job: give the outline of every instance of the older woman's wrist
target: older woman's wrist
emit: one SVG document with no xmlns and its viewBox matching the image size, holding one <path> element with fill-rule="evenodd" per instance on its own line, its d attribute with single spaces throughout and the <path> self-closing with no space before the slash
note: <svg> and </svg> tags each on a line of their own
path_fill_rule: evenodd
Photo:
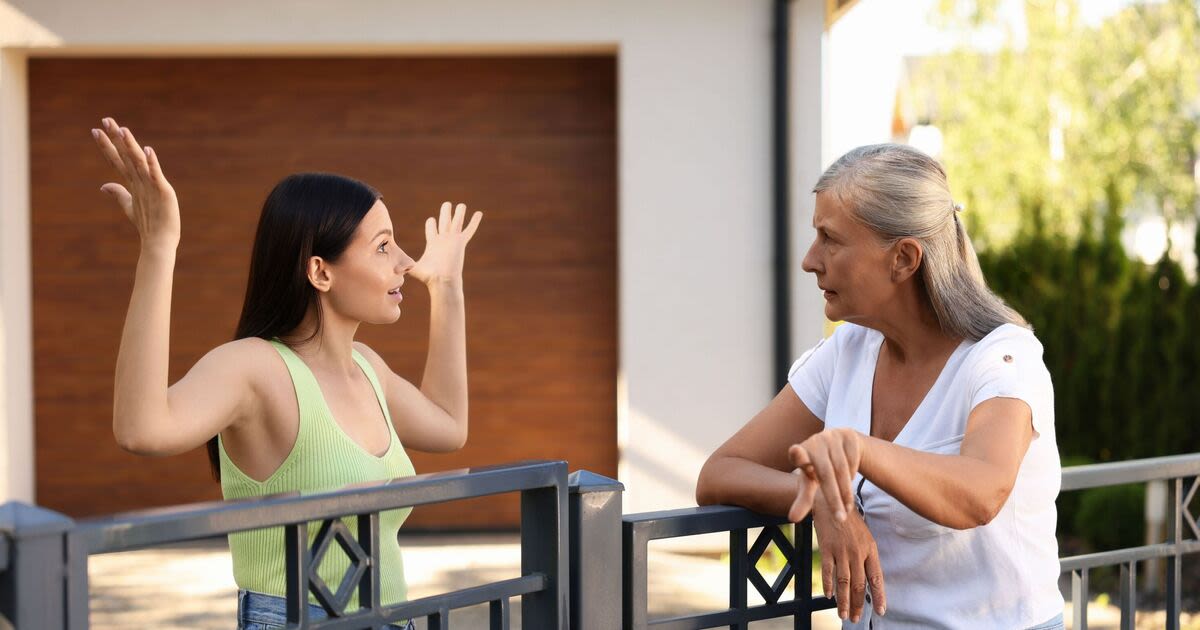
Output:
<svg viewBox="0 0 1200 630">
<path fill-rule="evenodd" d="M 871 436 L 856 432 L 859 442 L 859 461 L 858 472 L 867 478 L 871 478 L 874 472 L 872 467 L 874 460 L 873 453 L 877 448 L 878 439 Z"/>
</svg>

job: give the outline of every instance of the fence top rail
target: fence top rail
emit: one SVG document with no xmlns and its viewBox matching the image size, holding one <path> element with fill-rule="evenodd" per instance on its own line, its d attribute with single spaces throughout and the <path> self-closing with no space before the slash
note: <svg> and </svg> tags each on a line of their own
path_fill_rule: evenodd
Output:
<svg viewBox="0 0 1200 630">
<path fill-rule="evenodd" d="M 623 517 L 624 528 L 633 532 L 647 540 L 652 540 L 722 532 L 732 530 L 785 524 L 789 522 L 787 518 L 760 514 L 740 507 L 721 505 L 707 506 L 630 514 Z"/>
<path fill-rule="evenodd" d="M 75 534 L 89 554 L 121 551 L 174 542 L 192 540 L 248 530 L 280 526 L 420 505 L 540 488 L 566 486 L 566 463 L 561 461 L 529 461 L 510 464 L 460 469 L 357 485 L 306 496 L 295 493 L 226 501 L 213 501 L 166 508 L 135 511 L 81 520 Z"/>
<path fill-rule="evenodd" d="M 1067 491 L 1122 484 L 1200 475 L 1200 453 L 1188 454 L 1077 466 L 1062 469 L 1062 490 Z"/>
<path fill-rule="evenodd" d="M 1062 572 L 1090 569 L 1105 566 L 1111 566 L 1157 558 L 1165 558 L 1173 556 L 1200 552 L 1200 541 L 1188 540 L 1177 543 L 1163 543 L 1066 557 L 1060 559 L 1060 568 Z"/>
</svg>

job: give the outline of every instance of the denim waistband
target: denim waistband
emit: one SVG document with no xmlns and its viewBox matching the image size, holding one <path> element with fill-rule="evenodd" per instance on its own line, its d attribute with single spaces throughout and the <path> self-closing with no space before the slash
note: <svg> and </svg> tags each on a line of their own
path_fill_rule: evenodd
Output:
<svg viewBox="0 0 1200 630">
<path fill-rule="evenodd" d="M 286 599 L 278 596 L 249 591 L 243 589 L 238 592 L 238 610 L 237 617 L 239 630 L 248 626 L 255 628 L 283 629 L 287 625 Z M 321 606 L 309 603 L 309 620 L 318 620 L 325 619 L 329 616 Z M 414 625 L 409 621 L 385 626 L 390 630 L 414 630 Z"/>
<path fill-rule="evenodd" d="M 1026 630 L 1062 630 L 1064 627 L 1064 617 L 1062 613 L 1060 613 L 1053 618 L 1045 622 L 1032 627 Z"/>
</svg>

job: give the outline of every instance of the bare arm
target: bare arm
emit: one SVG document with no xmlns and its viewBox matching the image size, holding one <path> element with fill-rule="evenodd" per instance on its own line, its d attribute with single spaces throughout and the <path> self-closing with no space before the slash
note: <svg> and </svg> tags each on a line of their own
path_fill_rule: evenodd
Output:
<svg viewBox="0 0 1200 630">
<path fill-rule="evenodd" d="M 918 451 L 873 438 L 867 438 L 867 456 L 863 459 L 862 474 L 883 490 L 923 517 L 948 527 L 966 529 L 987 524 L 999 513 L 1012 490 L 1022 461 L 1032 439 L 1033 429 L 1030 409 L 1024 401 L 1007 398 L 994 398 L 978 405 L 970 415 L 959 455 L 938 455 Z"/>
<path fill-rule="evenodd" d="M 852 480 L 857 471 L 918 514 L 943 526 L 965 529 L 988 524 L 1002 508 L 1012 490 L 1022 461 L 1033 437 L 1032 412 L 1026 403 L 1018 399 L 993 398 L 978 405 L 970 414 L 965 435 L 958 455 L 944 455 L 921 452 L 844 429 L 824 432 L 789 450 L 796 465 L 812 465 L 820 481 L 823 496 L 833 503 L 828 507 L 834 512 L 853 509 Z"/>
<path fill-rule="evenodd" d="M 465 305 L 462 272 L 466 246 L 475 233 L 483 215 L 477 211 L 465 226 L 466 206 L 460 203 L 451 213 L 451 203 L 442 204 L 439 218 L 426 220 L 426 250 L 410 273 L 429 288 L 431 303 L 429 348 L 420 389 L 390 370 L 379 356 L 371 351 L 379 373 L 384 375 L 386 396 L 397 434 L 403 443 L 418 450 L 433 452 L 455 451 L 465 445 L 468 434 L 468 392 L 466 358 Z"/>
<path fill-rule="evenodd" d="M 179 209 L 174 190 L 164 176 L 154 150 L 139 146 L 129 130 L 120 128 L 113 119 L 105 119 L 103 130 L 93 130 L 93 137 L 106 159 L 118 172 L 126 184 L 106 183 L 101 189 L 115 200 L 138 230 L 141 246 L 129 308 L 123 330 L 115 370 L 113 420 L 114 438 L 122 448 L 142 455 L 168 455 L 183 452 L 203 444 L 235 419 L 244 405 L 250 400 L 248 383 L 237 378 L 236 371 L 220 368 L 227 353 L 215 351 L 200 361 L 176 387 L 168 388 L 170 308 L 176 248 L 179 241 Z"/>
<path fill-rule="evenodd" d="M 704 464 L 697 481 L 696 500 L 699 505 L 720 504 L 737 505 L 766 514 L 787 515 L 799 488 L 810 484 L 790 472 L 795 468 L 788 457 L 787 445 L 802 442 L 822 430 L 824 425 L 804 404 L 789 385 L 784 387 L 771 403 L 717 449 Z"/>
<path fill-rule="evenodd" d="M 787 515 L 793 521 L 800 521 L 814 502 L 813 494 L 818 491 L 818 485 L 804 476 L 791 473 L 795 466 L 788 455 L 787 445 L 800 443 L 822 432 L 825 426 L 799 398 L 790 385 L 785 385 L 773 401 L 711 455 L 702 468 L 697 485 L 696 496 L 698 504 L 731 504 L 772 515 Z M 839 615 L 843 619 L 859 620 L 864 603 L 865 584 L 872 584 L 876 612 L 882 615 L 886 607 L 883 575 L 878 559 L 878 552 L 868 530 L 856 513 L 851 518 L 835 523 L 828 510 L 813 509 L 814 522 L 822 549 L 824 586 L 828 597 L 836 593 Z M 800 510 L 795 510 L 797 502 L 807 505 Z"/>
</svg>

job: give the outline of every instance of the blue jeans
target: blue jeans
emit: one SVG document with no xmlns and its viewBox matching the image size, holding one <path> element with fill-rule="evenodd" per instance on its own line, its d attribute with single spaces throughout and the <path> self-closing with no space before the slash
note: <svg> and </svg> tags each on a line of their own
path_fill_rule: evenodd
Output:
<svg viewBox="0 0 1200 630">
<path fill-rule="evenodd" d="M 1026 630 L 1064 630 L 1064 618 L 1061 612 L 1053 618 L 1045 622 L 1032 627 Z"/>
<path fill-rule="evenodd" d="M 281 597 L 243 590 L 239 590 L 238 599 L 237 630 L 283 630 L 287 625 L 286 600 Z M 327 618 L 327 614 L 321 606 L 309 603 L 309 620 L 321 620 Z M 402 625 L 387 625 L 388 630 L 416 630 L 411 620 Z"/>
</svg>

